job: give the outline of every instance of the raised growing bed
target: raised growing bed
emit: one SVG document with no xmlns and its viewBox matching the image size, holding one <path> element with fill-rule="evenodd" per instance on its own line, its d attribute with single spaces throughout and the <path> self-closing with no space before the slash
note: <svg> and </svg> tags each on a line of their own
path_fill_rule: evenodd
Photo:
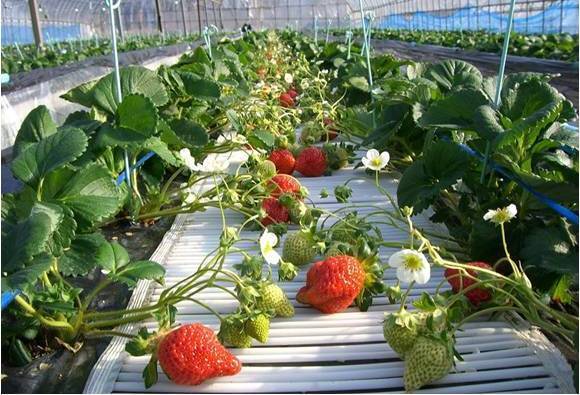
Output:
<svg viewBox="0 0 580 395">
<path fill-rule="evenodd" d="M 13 173 L 27 186 L 19 195 L 3 195 L 3 242 L 12 247 L 3 258 L 4 284 L 24 291 L 10 308 L 8 317 L 40 320 L 40 334 L 58 348 L 57 336 L 74 350 L 94 337 L 114 338 L 92 372 L 85 392 L 122 391 L 191 392 L 301 392 L 415 389 L 424 385 L 427 392 L 573 391 L 572 373 L 564 358 L 538 329 L 571 343 L 578 318 L 559 309 L 557 302 L 574 303 L 573 257 L 576 250 L 573 227 L 565 234 L 557 225 L 566 220 L 525 194 L 522 177 L 570 212 L 577 207 L 574 163 L 555 159 L 574 158 L 574 137 L 558 123 L 575 118 L 574 108 L 552 89 L 543 75 L 518 75 L 506 77 L 507 106 L 489 109 L 489 91 L 479 70 L 469 64 L 450 60 L 425 67 L 383 55 L 371 59 L 377 87 L 371 100 L 364 59 L 356 53 L 348 60 L 345 46 L 332 44 L 322 48 L 299 34 L 264 32 L 213 47 L 213 61 L 202 47 L 188 54 L 173 67 L 161 67 L 157 73 L 137 67 L 122 69 L 123 101 L 115 102 L 112 76 L 67 92 L 67 99 L 90 110 L 65 117 L 65 127 L 59 129 L 42 106 L 29 115 L 16 141 Z M 199 322 L 220 333 L 220 341 L 245 365 L 238 376 L 217 378 L 197 386 L 176 386 L 147 355 L 159 348 L 172 325 Z M 298 292 L 312 263 L 326 255 L 325 268 L 336 254 L 353 266 L 352 289 L 338 307 L 329 308 Z M 405 352 L 396 347 L 383 327 L 382 318 L 405 317 L 405 306 L 412 317 L 408 324 L 395 323 L 402 330 L 417 330 L 416 340 L 451 345 L 466 358 L 451 368 L 452 355 L 447 347 L 441 364 L 428 363 L 445 369 L 417 384 L 402 375 L 415 373 L 411 364 L 431 360 L 413 345 Z M 135 221 L 144 226 L 178 215 L 150 261 L 142 261 L 147 246 L 130 258 L 109 226 Z M 136 287 L 128 308 L 105 312 L 85 291 L 78 307 L 71 277 L 90 281 L 93 271 L 117 286 Z M 296 250 L 280 261 L 276 257 L 300 228 L 306 236 L 308 257 L 300 269 Z M 265 287 L 276 284 L 291 302 L 283 301 L 286 316 L 291 308 L 295 317 L 277 318 L 278 311 L 266 305 Z M 298 173 L 311 178 L 286 178 L 288 193 L 278 193 L 272 175 L 293 160 Z M 270 340 L 258 345 L 245 328 L 259 316 L 271 323 Z M 476 155 L 486 140 L 496 139 L 499 132 L 505 139 L 494 143 L 488 172 Z M 123 182 L 125 149 L 138 171 L 131 176 L 132 192 Z M 457 288 L 453 270 L 460 270 L 475 284 Z M 530 151 L 543 157 L 530 168 L 521 165 Z M 55 284 L 67 292 L 61 300 L 46 297 Z M 568 246 L 545 258 L 556 266 L 541 261 L 551 245 Z M 283 236 L 289 219 L 289 234 L 273 247 L 271 231 Z M 294 151 L 267 156 L 298 139 Z M 524 130 L 535 139 L 510 146 Z M 484 229 L 479 238 L 465 236 L 464 229 Z M 461 263 L 483 258 L 497 267 Z M 500 155 L 506 147 L 513 150 L 512 163 Z M 396 256 L 413 269 L 398 271 Z M 47 220 L 56 221 L 50 231 L 41 231 Z M 377 156 L 369 147 L 391 152 Z M 235 325 L 240 339 L 230 336 Z M 73 307 L 61 314 L 63 303 Z M 397 356 L 409 352 L 405 363 Z M 475 287 L 477 296 L 466 293 Z"/>
</svg>

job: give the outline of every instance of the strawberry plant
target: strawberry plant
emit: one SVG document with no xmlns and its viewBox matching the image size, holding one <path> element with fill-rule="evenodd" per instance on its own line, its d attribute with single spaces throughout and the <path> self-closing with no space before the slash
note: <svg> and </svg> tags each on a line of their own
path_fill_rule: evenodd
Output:
<svg viewBox="0 0 580 395">
<path fill-rule="evenodd" d="M 372 38 L 394 40 L 435 45 L 487 52 L 500 53 L 503 45 L 504 34 L 482 30 L 476 31 L 465 30 L 459 31 L 439 31 L 394 29 L 373 29 Z M 572 62 L 578 60 L 578 35 L 566 33 L 556 34 L 526 34 L 511 32 L 508 53 L 520 56 L 560 60 Z M 355 29 L 354 34 L 362 37 L 361 29 Z M 335 31 L 334 34 L 345 34 L 341 31 Z"/>
</svg>

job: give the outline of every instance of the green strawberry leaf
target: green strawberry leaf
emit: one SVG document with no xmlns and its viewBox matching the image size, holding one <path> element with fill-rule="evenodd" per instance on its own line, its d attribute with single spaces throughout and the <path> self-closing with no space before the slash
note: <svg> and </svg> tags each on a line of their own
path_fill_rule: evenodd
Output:
<svg viewBox="0 0 580 395">
<path fill-rule="evenodd" d="M 24 183 L 36 189 L 37 184 L 48 173 L 64 165 L 73 161 L 81 155 L 86 149 L 88 142 L 87 136 L 79 129 L 69 128 L 65 128 L 47 137 L 36 143 L 31 144 L 12 162 L 12 170 L 15 176 Z"/>
<path fill-rule="evenodd" d="M 99 232 L 90 234 L 78 235 L 72 242 L 69 248 L 59 260 L 58 263 L 59 271 L 67 276 L 77 276 L 86 275 L 98 265 L 98 256 L 97 254 L 101 247 L 107 243 L 104 237 Z"/>
<path fill-rule="evenodd" d="M 166 89 L 155 72 L 144 67 L 136 66 L 125 67 L 120 70 L 121 90 L 123 97 L 135 94 L 140 94 L 147 98 L 157 107 L 165 105 L 169 99 Z M 93 104 L 111 115 L 115 114 L 119 105 L 116 92 L 114 72 L 100 79 L 91 90 Z"/>
<path fill-rule="evenodd" d="M 74 213 L 68 207 L 56 204 L 44 202 L 46 203 L 37 203 L 37 207 L 43 207 L 43 211 L 50 215 L 52 214 L 55 220 L 59 218 L 57 227 L 47 245 L 47 249 L 53 256 L 59 256 L 63 254 L 64 250 L 68 249 L 72 240 L 75 236 L 77 225 L 74 217 Z"/>
<path fill-rule="evenodd" d="M 471 159 L 468 154 L 462 151 L 456 144 L 446 141 L 438 141 L 431 146 L 422 159 L 416 160 L 410 167 L 406 169 L 400 182 L 397 191 L 398 204 L 402 207 L 406 206 L 414 208 L 414 213 L 416 214 L 424 210 L 435 201 L 441 191 L 454 185 L 459 179 L 463 177 L 469 166 Z"/>
<path fill-rule="evenodd" d="M 177 137 L 181 140 L 185 147 L 192 148 L 206 145 L 208 143 L 209 139 L 207 132 L 201 126 L 194 122 L 184 118 L 179 119 L 173 119 L 169 121 L 169 125 Z"/>
<path fill-rule="evenodd" d="M 96 260 L 99 266 L 108 271 L 112 274 L 116 274 L 119 269 L 125 266 L 129 263 L 130 259 L 128 252 L 123 246 L 116 241 L 111 242 L 107 242 L 100 245 L 98 250 L 96 253 Z"/>
<path fill-rule="evenodd" d="M 530 231 L 524 241 L 523 247 L 520 252 L 522 260 L 527 266 L 531 266 L 530 270 L 534 271 L 538 270 L 563 274 L 578 274 L 578 258 L 579 260 L 578 246 L 575 240 L 571 240 L 569 234 L 560 227 L 556 226 L 549 227 L 535 228 Z"/>
<path fill-rule="evenodd" d="M 456 90 L 462 88 L 471 88 L 480 89 L 482 85 L 483 79 L 481 72 L 474 66 L 466 62 L 459 60 L 454 60 L 450 59 L 428 66 L 424 74 L 425 78 L 435 81 L 443 91 L 447 91 Z"/>
<path fill-rule="evenodd" d="M 195 74 L 187 72 L 181 74 L 184 85 L 185 90 L 188 95 L 199 100 L 210 101 L 216 100 L 220 98 L 220 89 L 218 84 L 208 79 L 203 79 Z"/>
<path fill-rule="evenodd" d="M 157 358 L 155 354 L 153 354 L 150 360 L 144 369 L 142 375 L 144 380 L 144 384 L 147 389 L 154 385 L 158 381 L 157 362 Z"/>
<path fill-rule="evenodd" d="M 480 90 L 470 88 L 460 90 L 452 93 L 448 96 L 440 100 L 433 102 L 419 120 L 419 125 L 426 128 L 431 127 L 436 127 L 452 129 L 466 129 L 471 130 L 475 128 L 474 117 L 476 111 L 479 107 L 489 102 Z"/>
<path fill-rule="evenodd" d="M 77 103 L 83 106 L 90 108 L 95 104 L 92 92 L 94 87 L 94 86 L 99 82 L 95 80 L 84 83 L 70 90 L 66 93 L 60 96 L 62 98 L 68 101 L 73 103 Z"/>
<path fill-rule="evenodd" d="M 134 261 L 124 266 L 114 274 L 110 275 L 116 280 L 124 283 L 131 287 L 136 286 L 139 280 L 153 280 L 160 284 L 163 284 L 163 279 L 165 275 L 165 268 L 158 263 L 151 261 Z"/>
<path fill-rule="evenodd" d="M 104 124 L 99 130 L 96 139 L 96 143 L 98 147 L 104 149 L 108 147 L 138 148 L 149 138 L 149 136 L 138 131 L 133 130 L 120 127 L 116 127 L 109 124 Z"/>
<path fill-rule="evenodd" d="M 53 199 L 71 209 L 74 213 L 79 229 L 86 229 L 90 228 L 99 221 L 112 216 L 117 213 L 122 202 L 121 197 L 109 172 L 106 168 L 96 164 L 93 164 L 73 173 L 69 171 L 64 171 L 61 176 L 50 178 L 53 185 L 49 185 L 49 189 L 54 193 Z"/>
<path fill-rule="evenodd" d="M 33 286 L 42 275 L 50 269 L 54 258 L 48 254 L 42 254 L 38 255 L 23 269 L 17 271 L 5 277 L 2 286 L 2 291 L 13 290 L 21 290 L 28 286 Z"/>
<path fill-rule="evenodd" d="M 124 97 L 122 102 L 118 105 L 116 118 L 117 118 L 119 127 L 137 132 L 146 136 L 151 136 L 155 133 L 158 120 L 157 112 L 154 103 L 148 98 L 139 94 L 132 94 Z"/>
<path fill-rule="evenodd" d="M 162 141 L 159 137 L 154 136 L 149 138 L 143 143 L 142 148 L 145 150 L 149 150 L 154 152 L 165 162 L 175 167 L 179 167 L 181 162 L 174 153 L 174 152 L 170 150 L 166 143 Z"/>
<path fill-rule="evenodd" d="M 268 150 L 273 148 L 275 144 L 275 138 L 273 134 L 267 131 L 261 130 L 256 130 L 248 137 L 248 141 L 253 147 L 258 148 L 266 149 Z"/>
<path fill-rule="evenodd" d="M 22 123 L 14 142 L 13 149 L 13 156 L 17 157 L 27 148 L 31 145 L 40 141 L 57 132 L 57 126 L 54 122 L 46 106 L 42 105 L 32 110 L 26 117 Z"/>
<path fill-rule="evenodd" d="M 19 269 L 23 268 L 37 255 L 44 251 L 53 233 L 62 219 L 62 213 L 51 212 L 49 207 L 40 207 L 35 205 L 27 218 L 15 224 L 3 223 L 1 228 L 2 236 L 2 243 L 4 247 L 1 251 L 2 263 L 2 271 L 9 274 Z"/>
</svg>

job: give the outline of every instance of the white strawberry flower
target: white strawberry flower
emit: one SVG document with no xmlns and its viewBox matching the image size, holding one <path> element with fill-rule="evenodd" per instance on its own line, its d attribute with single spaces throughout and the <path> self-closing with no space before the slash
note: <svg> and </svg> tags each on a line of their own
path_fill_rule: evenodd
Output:
<svg viewBox="0 0 580 395">
<path fill-rule="evenodd" d="M 284 81 L 288 84 L 292 84 L 293 82 L 293 76 L 291 74 L 287 73 L 285 73 L 284 76 Z"/>
<path fill-rule="evenodd" d="M 204 160 L 202 166 L 202 171 L 208 173 L 223 173 L 229 168 L 230 164 L 229 160 L 224 157 L 219 155 L 214 154 L 212 155 L 208 155 Z"/>
<path fill-rule="evenodd" d="M 483 217 L 484 220 L 489 221 L 496 224 L 501 224 L 509 222 L 517 215 L 517 208 L 515 204 L 511 204 L 506 207 L 493 210 L 489 210 Z"/>
<path fill-rule="evenodd" d="M 281 259 L 280 255 L 276 252 L 274 248 L 278 242 L 278 237 L 274 233 L 270 232 L 266 229 L 259 239 L 259 242 L 261 253 L 267 263 L 271 265 L 277 265 Z"/>
<path fill-rule="evenodd" d="M 388 262 L 390 266 L 397 269 L 397 278 L 404 283 L 409 283 L 413 281 L 419 284 L 424 284 L 428 282 L 430 278 L 430 267 L 429 263 L 424 255 L 417 251 L 409 249 L 404 249 L 391 255 Z"/>
<path fill-rule="evenodd" d="M 179 154 L 185 166 L 189 168 L 192 171 L 201 171 L 201 166 L 197 164 L 196 163 L 195 158 L 193 158 L 188 148 L 184 148 L 179 151 Z"/>
<path fill-rule="evenodd" d="M 362 160 L 363 165 L 368 169 L 378 171 L 384 168 L 388 163 L 390 159 L 390 154 L 385 151 L 380 153 L 375 149 L 370 149 L 366 154 L 366 155 Z"/>
<path fill-rule="evenodd" d="M 302 90 L 306 90 L 308 89 L 310 85 L 307 79 L 302 79 L 301 84 L 300 82 L 300 86 Z"/>
</svg>

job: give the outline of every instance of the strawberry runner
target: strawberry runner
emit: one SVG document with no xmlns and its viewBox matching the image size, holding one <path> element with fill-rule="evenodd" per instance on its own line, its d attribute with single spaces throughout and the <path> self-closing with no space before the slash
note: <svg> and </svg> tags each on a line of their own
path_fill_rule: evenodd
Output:
<svg viewBox="0 0 580 395">
<path fill-rule="evenodd" d="M 390 304 L 386 298 L 378 296 L 367 313 L 352 307 L 338 314 L 326 315 L 296 301 L 296 294 L 306 283 L 306 266 L 293 281 L 281 283 L 282 290 L 288 295 L 295 311 L 294 318 L 277 318 L 271 321 L 268 342 L 262 346 L 246 349 L 229 349 L 243 365 L 241 372 L 235 376 L 214 379 L 198 386 L 183 387 L 171 382 L 160 372 L 159 382 L 148 390 L 152 392 L 186 392 L 203 393 L 226 392 L 270 392 L 274 391 L 297 392 L 373 390 L 398 391 L 403 387 L 402 362 L 384 341 L 382 320 L 385 312 L 395 312 L 399 306 Z M 548 390 L 552 392 L 565 392 L 571 390 L 570 369 L 556 349 L 540 334 L 524 325 L 517 329 L 509 323 L 498 321 L 470 323 L 457 336 L 457 348 L 464 358 L 450 375 L 437 384 L 437 392 L 449 392 L 451 388 L 460 392 L 526 390 Z M 156 253 L 156 259 L 167 266 L 167 287 L 193 272 L 201 259 L 213 249 L 221 231 L 218 210 L 209 210 L 196 216 L 180 215 Z M 123 351 L 124 339 L 114 339 L 93 371 L 84 392 L 144 392 L 141 372 L 148 359 L 144 357 L 130 357 Z M 308 189 L 315 204 L 331 210 L 343 207 L 332 200 L 319 198 L 321 191 L 341 184 L 353 175 L 352 168 L 335 172 L 330 178 L 299 178 L 300 183 Z M 360 213 L 370 212 L 366 204 L 385 204 L 370 178 L 360 171 L 349 206 Z M 194 303 L 184 302 L 177 305 L 177 322 L 182 324 L 201 323 L 218 333 L 219 321 Z M 222 293 L 209 290 L 200 293 L 200 299 L 221 313 L 229 313 L 236 307 L 235 301 Z M 162 290 L 159 285 L 141 284 L 132 303 L 139 305 L 157 300 Z M 433 292 L 436 284 L 444 279 L 442 270 L 434 269 L 429 282 L 410 294 L 411 299 L 418 297 L 422 291 Z M 380 226 L 385 240 L 402 239 L 402 232 L 387 226 Z M 438 229 L 424 218 L 419 218 L 415 223 L 425 229 Z M 391 179 L 385 178 L 380 180 L 384 188 L 393 191 L 396 186 Z M 227 221 L 233 225 L 244 220 L 238 214 L 228 214 Z M 384 272 L 387 284 L 392 284 L 396 276 L 392 268 Z M 385 262 L 395 249 L 381 249 L 381 257 Z M 233 267 L 237 260 L 232 256 L 225 261 L 226 267 Z M 255 232 L 245 232 L 241 237 L 256 238 Z M 536 354 L 541 347 L 549 349 L 549 353 Z M 153 329 L 156 325 L 151 321 L 146 326 Z"/>
</svg>

